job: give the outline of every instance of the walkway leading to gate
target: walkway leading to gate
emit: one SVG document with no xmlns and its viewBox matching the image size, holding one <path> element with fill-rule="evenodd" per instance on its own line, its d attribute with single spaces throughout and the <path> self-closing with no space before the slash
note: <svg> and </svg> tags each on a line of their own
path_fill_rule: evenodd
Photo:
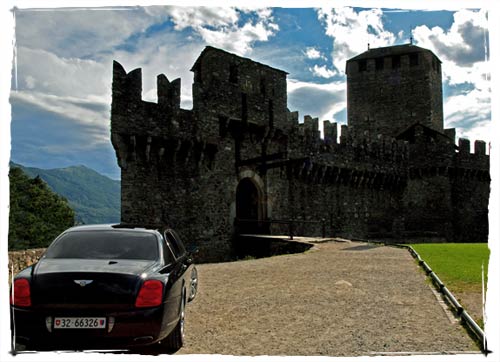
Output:
<svg viewBox="0 0 500 362">
<path fill-rule="evenodd" d="M 327 242 L 314 245 L 308 252 L 225 263 L 198 265 L 200 283 L 198 296 L 186 309 L 186 345 L 178 353 L 201 354 L 256 355 L 307 355 L 352 356 L 463 353 L 479 353 L 479 349 L 460 324 L 447 316 L 419 267 L 407 250 L 390 247 L 351 242 Z"/>
</svg>

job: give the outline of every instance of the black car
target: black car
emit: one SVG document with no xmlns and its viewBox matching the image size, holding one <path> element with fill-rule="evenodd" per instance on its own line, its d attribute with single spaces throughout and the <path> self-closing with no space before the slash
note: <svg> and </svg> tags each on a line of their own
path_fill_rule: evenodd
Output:
<svg viewBox="0 0 500 362">
<path fill-rule="evenodd" d="M 11 294 L 11 325 L 14 344 L 18 343 L 35 350 L 70 349 L 129 349 L 152 344 L 166 352 L 174 352 L 183 346 L 185 305 L 196 297 L 198 279 L 197 271 L 192 259 L 192 253 L 188 252 L 176 233 L 170 229 L 159 231 L 155 229 L 119 224 L 108 225 L 79 226 L 68 229 L 55 239 L 38 262 L 22 271 L 14 279 Z"/>
</svg>

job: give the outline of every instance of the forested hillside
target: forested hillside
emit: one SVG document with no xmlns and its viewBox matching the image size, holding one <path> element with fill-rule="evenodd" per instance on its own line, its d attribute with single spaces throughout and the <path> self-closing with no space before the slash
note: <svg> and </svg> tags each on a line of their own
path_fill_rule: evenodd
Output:
<svg viewBox="0 0 500 362">
<path fill-rule="evenodd" d="M 85 224 L 106 223 L 120 222 L 120 181 L 114 180 L 100 174 L 95 171 L 84 166 L 74 166 L 48 170 L 30 167 L 25 167 L 21 165 L 13 164 L 10 165 L 19 167 L 29 176 L 34 178 L 38 176 L 47 183 L 53 191 L 67 199 L 70 205 L 75 212 L 76 222 Z"/>
<path fill-rule="evenodd" d="M 30 178 L 19 168 L 12 167 L 9 174 L 10 187 L 9 230 L 8 238 L 9 250 L 14 250 L 45 247 L 59 234 L 66 229 L 74 225 L 75 219 L 75 213 L 68 204 L 67 200 L 53 192 L 40 177 Z"/>
</svg>

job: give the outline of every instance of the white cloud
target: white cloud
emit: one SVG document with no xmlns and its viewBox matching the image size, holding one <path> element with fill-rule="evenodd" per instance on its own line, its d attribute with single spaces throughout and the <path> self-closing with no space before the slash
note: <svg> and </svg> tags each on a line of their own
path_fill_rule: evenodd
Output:
<svg viewBox="0 0 500 362">
<path fill-rule="evenodd" d="M 221 8 L 207 7 L 167 7 L 165 10 L 175 24 L 175 30 L 182 30 L 188 27 L 195 29 L 201 29 L 207 27 L 216 27 L 214 28 L 233 26 L 237 24 L 239 18 L 239 14 L 237 10 L 233 8 L 219 7 Z"/>
<path fill-rule="evenodd" d="M 98 98 L 90 96 L 86 98 L 80 98 L 69 96 L 64 96 L 48 95 L 43 93 L 28 91 L 20 91 L 11 93 L 11 101 L 18 102 L 22 102 L 55 114 L 65 118 L 70 122 L 74 124 L 79 124 L 87 127 L 87 130 L 93 130 L 92 134 L 89 134 L 86 140 L 86 147 L 109 143 L 109 114 L 110 106 L 109 102 L 103 102 Z M 38 122 L 37 118 L 33 117 L 32 122 Z"/>
<path fill-rule="evenodd" d="M 148 8 L 131 7 L 119 10 L 81 9 L 68 10 L 63 8 L 46 10 L 16 10 L 16 40 L 18 44 L 33 49 L 41 49 L 65 57 L 84 57 L 112 49 L 123 42 L 132 35 L 144 32 L 149 26 L 162 19 L 166 14 L 158 13 L 153 16 L 145 10 Z"/>
<path fill-rule="evenodd" d="M 327 35 L 333 38 L 333 47 L 332 58 L 334 66 L 340 73 L 344 73 L 346 60 L 354 56 L 367 50 L 369 43 L 371 48 L 392 45 L 396 38 L 394 34 L 385 30 L 382 20 L 383 13 L 381 9 L 374 9 L 364 10 L 356 13 L 353 8 L 347 7 L 343 8 L 329 9 L 318 9 L 318 19 L 324 23 L 326 36 Z"/>
<path fill-rule="evenodd" d="M 454 89 L 467 89 L 457 94 L 450 94 L 444 103 L 445 127 L 457 127 L 457 137 L 490 140 L 492 135 L 488 132 L 491 115 L 491 104 L 490 63 L 484 58 L 488 55 L 487 44 L 488 35 L 487 16 L 485 11 L 460 10 L 454 13 L 454 20 L 448 31 L 436 26 L 431 29 L 424 25 L 416 27 L 412 32 L 416 43 L 420 46 L 431 50 L 442 60 L 443 81 Z"/>
<path fill-rule="evenodd" d="M 27 75 L 24 79 L 25 84 L 28 89 L 33 89 L 35 87 L 36 81 L 34 77 L 30 75 Z"/>
<path fill-rule="evenodd" d="M 264 21 L 260 21 L 255 24 L 248 22 L 242 27 L 233 27 L 229 29 L 225 28 L 221 28 L 214 30 L 207 28 L 201 28 L 197 30 L 203 39 L 207 44 L 222 48 L 231 52 L 237 53 L 241 55 L 245 55 L 251 52 L 253 43 L 257 41 L 266 41 L 275 33 L 275 29 L 270 27 Z"/>
<path fill-rule="evenodd" d="M 246 8 L 240 9 L 225 7 L 216 8 L 198 7 L 168 7 L 166 11 L 175 25 L 175 29 L 182 30 L 186 28 L 190 28 L 200 35 L 203 40 L 210 45 L 223 48 L 229 51 L 244 55 L 249 54 L 252 50 L 253 44 L 258 41 L 266 41 L 279 30 L 279 26 L 273 22 L 272 10 L 268 8 L 260 9 L 256 9 Z M 250 18 L 242 25 L 238 24 L 241 17 L 241 13 L 249 14 Z M 256 16 L 256 20 L 252 18 L 252 15 Z"/>
<path fill-rule="evenodd" d="M 329 83 L 321 84 L 314 83 L 301 81 L 295 79 L 289 78 L 287 81 L 287 88 L 288 92 L 292 92 L 300 88 L 305 87 L 313 87 L 320 90 L 332 92 L 336 92 L 345 91 L 346 87 L 345 82 L 341 81 L 337 81 Z"/>
<path fill-rule="evenodd" d="M 288 97 L 288 101 L 290 110 L 299 110 L 302 112 L 300 116 L 309 115 L 313 117 L 317 117 L 321 120 L 328 120 L 345 123 L 345 119 L 335 119 L 334 115 L 338 114 L 346 109 L 346 103 L 345 82 L 339 81 L 323 84 L 318 84 L 310 82 L 303 82 L 292 79 L 288 79 L 287 83 Z"/>
<path fill-rule="evenodd" d="M 308 47 L 305 53 L 308 59 L 315 59 L 324 58 L 320 51 L 319 51 L 313 47 Z"/>
<path fill-rule="evenodd" d="M 451 61 L 443 60 L 442 71 L 444 79 L 451 86 L 463 84 L 470 84 L 479 89 L 486 89 L 490 88 L 490 62 L 477 62 L 468 67 L 461 66 Z"/>
<path fill-rule="evenodd" d="M 457 133 L 457 137 L 464 137 L 473 140 L 483 140 L 487 141 L 491 140 L 490 119 L 491 121 L 490 98 L 490 94 L 489 90 L 474 89 L 457 95 L 448 97 L 444 105 L 445 125 L 446 128 L 456 128 Z"/>
<path fill-rule="evenodd" d="M 65 58 L 44 50 L 36 49 L 31 49 L 24 46 L 19 46 L 17 60 L 18 86 L 18 90 L 33 90 L 39 93 L 64 96 L 71 95 L 74 97 L 86 97 L 89 95 L 94 95 L 99 96 L 104 100 L 108 101 L 110 94 L 109 85 L 111 81 L 111 63 L 99 62 L 95 60 L 74 58 Z"/>
<path fill-rule="evenodd" d="M 485 11 L 478 11 L 462 10 L 454 13 L 454 21 L 450 29 L 447 31 L 439 27 L 434 27 L 430 30 L 426 25 L 416 27 L 412 32 L 415 40 L 418 45 L 431 50 L 442 60 L 443 64 L 442 68 L 445 80 L 451 85 L 466 83 L 472 84 L 476 87 L 483 89 L 489 86 L 489 66 L 485 59 L 487 52 L 486 44 L 487 36 L 487 20 Z"/>
<path fill-rule="evenodd" d="M 425 25 L 416 27 L 412 32 L 414 38 L 419 45 L 434 51 L 443 59 L 465 67 L 470 66 L 476 62 L 484 61 L 485 57 L 487 33 L 487 13 L 482 10 L 477 11 L 465 10 L 460 10 L 454 14 L 454 20 L 449 30 L 445 30 L 439 27 L 434 27 L 430 29 Z"/>
<path fill-rule="evenodd" d="M 310 68 L 310 70 L 315 76 L 323 78 L 331 78 L 338 74 L 336 73 L 338 72 L 328 69 L 325 65 L 321 66 L 316 65 L 315 64 L 313 68 Z"/>
<path fill-rule="evenodd" d="M 151 34 L 146 31 L 156 25 L 161 25 L 170 20 L 178 31 L 190 28 L 206 42 L 212 45 L 225 48 L 230 51 L 235 51 L 243 55 L 251 52 L 253 44 L 258 41 L 266 41 L 280 29 L 272 17 L 272 9 L 266 8 L 245 9 L 241 10 L 229 7 L 190 7 L 153 6 L 149 7 L 135 7 L 100 10 L 101 9 L 54 9 L 41 11 L 29 10 L 16 10 L 16 40 L 19 45 L 32 49 L 41 49 L 59 56 L 68 58 L 75 57 L 95 57 L 99 54 L 108 54 L 127 43 L 130 39 Z M 241 16 L 244 12 L 247 18 L 242 25 Z"/>
</svg>

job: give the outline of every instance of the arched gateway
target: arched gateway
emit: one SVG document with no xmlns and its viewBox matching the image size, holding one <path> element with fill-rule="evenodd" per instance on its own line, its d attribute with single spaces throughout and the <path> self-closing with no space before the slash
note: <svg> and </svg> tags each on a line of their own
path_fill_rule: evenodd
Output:
<svg viewBox="0 0 500 362">
<path fill-rule="evenodd" d="M 242 234 L 258 234 L 266 232 L 268 228 L 263 222 L 266 212 L 263 192 L 258 185 L 250 177 L 245 177 L 239 181 L 236 191 L 236 213 L 238 232 Z"/>
</svg>

